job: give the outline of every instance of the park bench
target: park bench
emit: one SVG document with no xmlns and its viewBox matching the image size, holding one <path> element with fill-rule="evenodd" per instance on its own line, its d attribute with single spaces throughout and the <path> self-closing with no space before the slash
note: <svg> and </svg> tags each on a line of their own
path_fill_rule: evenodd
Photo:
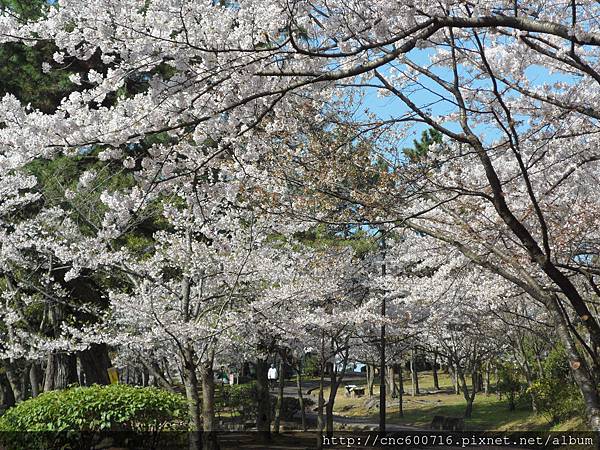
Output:
<svg viewBox="0 0 600 450">
<path fill-rule="evenodd" d="M 433 417 L 431 424 L 431 429 L 435 430 L 452 431 L 457 432 L 464 431 L 464 418 L 449 417 L 437 415 Z"/>
</svg>

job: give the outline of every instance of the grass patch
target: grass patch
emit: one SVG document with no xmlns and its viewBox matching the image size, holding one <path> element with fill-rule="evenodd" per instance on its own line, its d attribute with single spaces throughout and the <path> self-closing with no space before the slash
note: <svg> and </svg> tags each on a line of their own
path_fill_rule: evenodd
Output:
<svg viewBox="0 0 600 450">
<path fill-rule="evenodd" d="M 439 388 L 448 392 L 440 393 L 426 393 L 433 390 L 433 377 L 431 372 L 420 372 L 419 377 L 419 387 L 422 393 L 414 397 L 410 395 L 411 389 L 410 379 L 405 372 L 403 404 L 404 416 L 399 418 L 398 399 L 387 398 L 387 423 L 428 428 L 434 415 L 463 417 L 466 405 L 462 394 L 456 395 L 453 391 L 452 380 L 448 374 L 439 373 Z M 576 418 L 552 427 L 543 415 L 538 415 L 525 405 L 510 412 L 506 399 L 499 399 L 495 393 L 487 396 L 483 393 L 478 393 L 475 398 L 472 418 L 465 420 L 466 430 L 507 431 L 541 431 L 545 430 L 562 431 L 586 429 L 583 419 Z M 338 415 L 366 419 L 373 423 L 378 423 L 379 412 L 376 406 L 370 409 L 367 406 L 368 397 L 352 398 L 346 396 L 343 384 L 336 397 L 334 412 Z M 379 391 L 378 379 L 374 387 L 374 397 L 378 399 Z M 365 384 L 362 380 L 352 384 Z M 329 392 L 325 392 L 326 399 Z"/>
</svg>

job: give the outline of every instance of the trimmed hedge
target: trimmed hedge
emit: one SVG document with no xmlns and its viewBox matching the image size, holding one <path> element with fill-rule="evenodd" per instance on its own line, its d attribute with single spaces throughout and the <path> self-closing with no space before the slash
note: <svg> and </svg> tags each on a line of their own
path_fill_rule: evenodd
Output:
<svg viewBox="0 0 600 450">
<path fill-rule="evenodd" d="M 10 443 L 10 448 L 88 448 L 104 437 L 117 434 L 124 437 L 136 436 L 154 441 L 162 431 L 182 431 L 187 429 L 187 410 L 186 401 L 183 396 L 152 387 L 146 388 L 116 384 L 107 386 L 74 387 L 59 391 L 50 391 L 11 408 L 0 418 L 0 434 L 5 444 Z"/>
</svg>

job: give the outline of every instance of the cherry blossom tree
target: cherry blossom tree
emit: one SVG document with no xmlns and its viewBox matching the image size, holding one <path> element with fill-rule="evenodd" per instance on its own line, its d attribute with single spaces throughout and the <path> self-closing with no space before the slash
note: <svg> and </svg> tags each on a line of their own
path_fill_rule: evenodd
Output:
<svg viewBox="0 0 600 450">
<path fill-rule="evenodd" d="M 434 237 L 476 264 L 513 284 L 545 307 L 567 352 L 572 372 L 583 395 L 591 428 L 600 430 L 600 405 L 596 381 L 600 327 L 590 300 L 598 297 L 596 193 L 590 181 L 598 178 L 597 121 L 600 116 L 597 98 L 599 35 L 595 2 L 447 2 L 442 4 L 420 1 L 387 2 L 250 0 L 237 2 L 60 0 L 42 18 L 23 21 L 5 13 L 0 17 L 2 42 L 53 42 L 58 49 L 43 70 L 61 70 L 71 58 L 86 61 L 97 57 L 105 67 L 91 67 L 70 77 L 82 89 L 65 97 L 55 112 L 43 113 L 6 94 L 0 103 L 0 150 L 10 163 L 75 154 L 84 146 L 103 147 L 98 157 L 120 161 L 138 174 L 141 183 L 131 193 L 104 196 L 111 207 L 101 238 L 114 238 L 140 205 L 174 183 L 189 188 L 209 176 L 250 181 L 240 192 L 262 191 L 290 202 L 295 191 L 269 177 L 265 163 L 275 154 L 285 163 L 310 160 L 310 140 L 306 138 L 308 123 L 327 128 L 333 120 L 350 122 L 358 134 L 381 142 L 379 157 L 386 164 L 373 168 L 371 155 L 343 168 L 332 162 L 327 178 L 309 179 L 308 188 L 345 201 L 355 223 L 391 223 Z M 429 126 L 445 136 L 424 155 L 409 164 L 400 150 L 402 138 L 415 130 L 410 124 Z M 398 107 L 384 118 L 360 105 L 368 88 L 392 99 Z M 376 188 L 349 187 L 342 173 L 357 166 L 380 175 Z M 221 200 L 238 194 L 237 183 L 205 183 L 203 189 Z M 349 221 L 317 210 L 318 200 L 290 206 L 313 206 L 303 215 L 327 221 Z M 127 150 L 152 136 L 162 135 L 165 141 L 151 144 L 144 155 L 134 159 Z M 132 76 L 146 80 L 143 89 L 131 96 L 122 95 L 123 87 Z M 345 145 L 323 162 L 331 162 L 334 156 L 357 147 Z M 0 176 L 13 176 L 14 165 Z M 307 166 L 295 168 L 299 177 Z"/>
</svg>

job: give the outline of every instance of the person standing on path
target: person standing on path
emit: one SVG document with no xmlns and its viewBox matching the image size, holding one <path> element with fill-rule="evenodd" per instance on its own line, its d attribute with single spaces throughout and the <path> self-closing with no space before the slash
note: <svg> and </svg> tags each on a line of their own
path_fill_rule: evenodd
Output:
<svg viewBox="0 0 600 450">
<path fill-rule="evenodd" d="M 270 390 L 274 389 L 276 382 L 278 379 L 278 372 L 274 364 L 271 364 L 271 366 L 268 371 L 267 376 L 269 384 Z"/>
</svg>

